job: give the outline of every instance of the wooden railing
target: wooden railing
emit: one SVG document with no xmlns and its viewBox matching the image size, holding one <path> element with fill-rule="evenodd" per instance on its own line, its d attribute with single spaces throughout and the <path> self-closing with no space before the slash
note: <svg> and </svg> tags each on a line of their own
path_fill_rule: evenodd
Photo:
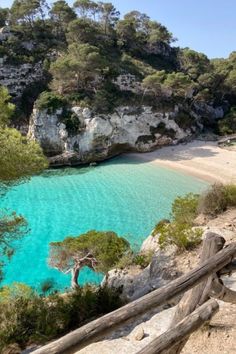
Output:
<svg viewBox="0 0 236 354">
<path fill-rule="evenodd" d="M 225 287 L 220 277 L 223 275 L 229 275 L 236 270 L 236 263 L 234 259 L 236 256 L 236 243 L 232 243 L 224 247 L 225 239 L 216 234 L 209 232 L 203 243 L 202 253 L 199 265 L 195 269 L 164 286 L 118 309 L 83 326 L 59 339 L 48 344 L 34 351 L 35 354 L 48 354 L 73 353 L 73 349 L 78 351 L 88 343 L 96 339 L 107 331 L 129 319 L 136 317 L 150 309 L 164 304 L 176 296 L 185 293 L 178 305 L 172 322 L 170 328 L 164 333 L 156 338 L 142 350 L 137 354 L 158 354 L 162 353 L 169 354 L 176 354 L 180 352 L 188 339 L 190 334 L 211 318 L 219 309 L 218 303 L 214 298 L 223 300 L 227 302 L 236 303 L 236 292 Z"/>
</svg>

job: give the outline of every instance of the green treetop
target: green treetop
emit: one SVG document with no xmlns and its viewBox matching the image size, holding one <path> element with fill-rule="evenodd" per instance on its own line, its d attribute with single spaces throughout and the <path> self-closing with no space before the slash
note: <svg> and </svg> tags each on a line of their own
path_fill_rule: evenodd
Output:
<svg viewBox="0 0 236 354">
<path fill-rule="evenodd" d="M 115 266 L 123 255 L 130 250 L 129 243 L 124 238 L 118 237 L 116 233 L 112 232 L 106 232 L 90 231 L 85 234 L 75 237 L 67 237 L 64 241 L 58 242 L 52 242 L 50 245 L 49 265 L 65 273 L 71 272 L 72 279 L 71 284 L 72 288 L 78 287 L 78 279 L 80 270 L 86 266 L 94 270 L 105 273 L 110 269 Z"/>
</svg>

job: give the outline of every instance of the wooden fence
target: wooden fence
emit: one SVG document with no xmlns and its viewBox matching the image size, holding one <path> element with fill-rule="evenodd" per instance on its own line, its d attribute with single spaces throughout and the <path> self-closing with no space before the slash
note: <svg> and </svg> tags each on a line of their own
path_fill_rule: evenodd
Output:
<svg viewBox="0 0 236 354">
<path fill-rule="evenodd" d="M 59 339 L 48 344 L 34 351 L 35 354 L 51 354 L 72 353 L 80 348 L 85 347 L 87 343 L 95 340 L 104 333 L 127 320 L 137 316 L 152 308 L 165 304 L 171 299 L 180 294 L 184 294 L 178 305 L 170 327 L 166 332 L 157 337 L 137 354 L 176 354 L 181 352 L 191 333 L 198 329 L 218 311 L 219 307 L 218 302 L 214 299 L 218 299 L 236 304 L 236 292 L 224 286 L 221 275 L 229 275 L 236 270 L 236 243 L 232 243 L 224 247 L 225 241 L 221 236 L 213 233 L 209 233 L 203 242 L 202 252 L 199 264 L 196 268 L 162 287 L 118 309 L 83 326 Z"/>
</svg>

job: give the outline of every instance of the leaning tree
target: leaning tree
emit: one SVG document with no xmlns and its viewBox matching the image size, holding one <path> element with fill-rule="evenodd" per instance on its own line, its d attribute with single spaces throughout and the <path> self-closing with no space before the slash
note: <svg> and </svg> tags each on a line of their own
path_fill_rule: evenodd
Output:
<svg viewBox="0 0 236 354">
<path fill-rule="evenodd" d="M 110 269 L 115 266 L 124 254 L 130 251 L 130 245 L 124 238 L 120 237 L 114 232 L 99 232 L 93 230 L 76 237 L 68 237 L 60 242 L 54 242 L 50 243 L 49 265 L 66 274 L 71 272 L 71 287 L 74 289 L 79 287 L 78 280 L 79 274 L 81 269 L 86 266 L 95 271 L 106 273 Z"/>
</svg>

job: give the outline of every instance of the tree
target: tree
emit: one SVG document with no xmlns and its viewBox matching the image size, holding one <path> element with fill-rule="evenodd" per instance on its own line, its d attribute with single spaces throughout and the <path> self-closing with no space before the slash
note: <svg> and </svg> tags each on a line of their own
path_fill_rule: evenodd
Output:
<svg viewBox="0 0 236 354">
<path fill-rule="evenodd" d="M 0 86 L 0 192 L 4 193 L 8 187 L 25 179 L 30 177 L 33 174 L 41 172 L 45 168 L 47 167 L 47 162 L 38 144 L 32 141 L 28 141 L 27 138 L 22 136 L 16 129 L 6 127 L 9 120 L 14 111 L 14 105 L 10 103 L 10 97 L 7 90 Z M 10 214 L 1 210 L 0 215 L 0 255 L 1 259 L 5 257 L 10 257 L 13 253 L 12 241 L 19 239 L 25 234 L 27 226 L 25 219 L 21 216 L 17 216 L 14 212 Z M 2 260 L 0 266 L 1 277 L 2 273 L 1 269 L 4 263 Z"/>
<path fill-rule="evenodd" d="M 15 129 L 6 127 L 12 114 L 13 114 L 15 107 L 10 101 L 10 97 L 6 88 L 0 86 L 0 182 L 7 185 L 18 182 L 24 178 L 27 178 L 33 174 L 40 172 L 47 167 L 47 162 L 39 145 L 33 141 L 31 141 L 24 137 Z"/>
<path fill-rule="evenodd" d="M 56 62 L 52 64 L 51 69 L 54 79 L 52 86 L 58 89 L 60 94 L 68 92 L 77 92 L 82 89 L 91 90 L 91 85 L 94 89 L 96 86 L 96 80 L 102 73 L 102 72 L 106 67 L 106 63 L 104 59 L 100 54 L 99 50 L 97 47 L 86 44 L 73 44 L 69 46 L 68 52 L 65 56 L 58 58 Z"/>
<path fill-rule="evenodd" d="M 36 174 L 40 172 L 47 167 L 47 162 L 44 156 L 41 148 L 36 142 L 32 141 L 21 135 L 21 133 L 15 129 L 11 128 L 0 128 L 0 182 L 6 185 L 10 185 L 14 183 L 18 183 L 23 180 L 28 178 L 32 175 Z"/>
<path fill-rule="evenodd" d="M 159 42 L 163 42 L 167 44 L 169 44 L 174 41 L 175 41 L 171 32 L 169 32 L 167 28 L 158 22 L 149 20 L 147 23 L 148 38 L 147 39 L 148 44 L 152 44 L 151 45 L 155 44 Z"/>
<path fill-rule="evenodd" d="M 76 15 L 72 8 L 69 6 L 65 0 L 59 0 L 55 2 L 54 2 L 50 11 L 50 15 L 53 21 L 54 22 L 55 22 L 61 31 L 61 32 L 65 30 L 67 26 L 72 20 L 76 19 Z"/>
<path fill-rule="evenodd" d="M 94 45 L 98 44 L 99 40 L 98 36 L 102 33 L 97 23 L 87 18 L 79 18 L 69 23 L 67 32 L 67 36 L 66 36 L 69 43 L 77 43 L 83 44 L 81 43 L 87 44 Z"/>
<path fill-rule="evenodd" d="M 156 73 L 149 75 L 146 77 L 144 79 L 142 83 L 143 87 L 148 90 L 153 92 L 156 97 L 161 96 L 164 94 L 163 91 L 163 84 L 166 77 L 166 73 L 163 69 L 162 71 L 157 71 Z"/>
<path fill-rule="evenodd" d="M 142 51 L 145 44 L 147 40 L 147 24 L 150 19 L 146 14 L 143 14 L 137 11 L 133 11 L 126 14 L 123 19 L 118 22 L 116 27 L 119 43 L 127 49 L 136 50 Z"/>
<path fill-rule="evenodd" d="M 193 81 L 191 80 L 189 76 L 181 72 L 175 72 L 168 74 L 165 80 L 163 85 L 166 89 L 171 91 L 172 92 L 172 96 L 177 98 L 184 99 L 188 97 L 192 97 L 193 92 L 195 85 Z"/>
<path fill-rule="evenodd" d="M 91 231 L 76 237 L 68 237 L 60 242 L 54 242 L 50 243 L 50 248 L 49 265 L 65 273 L 71 272 L 71 284 L 72 288 L 79 288 L 78 279 L 81 269 L 86 266 L 96 271 L 107 273 L 106 272 L 110 269 L 115 266 L 123 255 L 130 250 L 130 245 L 124 238 L 118 237 L 116 233 L 112 232 L 106 232 Z"/>
<path fill-rule="evenodd" d="M 24 22 L 30 24 L 32 28 L 34 22 L 36 18 L 40 16 L 43 20 L 45 16 L 45 13 L 48 9 L 48 4 L 47 6 L 46 0 L 14 0 L 13 4 L 10 10 L 10 19 L 13 24 Z"/>
<path fill-rule="evenodd" d="M 108 34 L 109 30 L 113 29 L 118 20 L 119 20 L 120 12 L 116 10 L 112 3 L 107 3 L 99 2 L 98 5 L 99 5 L 100 13 L 100 19 L 103 26 L 104 31 L 105 35 Z"/>
<path fill-rule="evenodd" d="M 12 245 L 12 242 L 20 239 L 26 234 L 27 230 L 27 223 L 25 219 L 21 216 L 16 215 L 14 212 L 10 214 L 5 211 L 0 210 L 0 256 L 1 260 L 0 265 L 0 281 L 3 277 L 2 268 L 4 265 L 4 261 L 1 261 L 5 258 L 10 259 L 14 252 L 14 249 Z"/>
<path fill-rule="evenodd" d="M 0 28 L 5 26 L 6 25 L 7 17 L 8 19 L 9 9 L 7 8 L 1 8 L 0 6 Z"/>
<path fill-rule="evenodd" d="M 84 18 L 92 16 L 94 20 L 96 19 L 96 15 L 99 11 L 99 6 L 96 2 L 89 0 L 76 0 L 73 6 L 78 12 L 80 16 Z"/>
<path fill-rule="evenodd" d="M 13 113 L 14 113 L 15 107 L 11 102 L 10 104 L 10 94 L 9 96 L 8 91 L 5 87 L 1 86 L 0 87 L 0 126 L 5 127 L 9 122 L 9 120 Z"/>
<path fill-rule="evenodd" d="M 211 65 L 211 64 L 209 60 L 205 54 L 197 52 L 188 48 L 184 48 L 186 49 L 181 50 L 179 54 L 179 60 L 181 68 L 181 69 L 184 73 L 189 75 L 192 79 L 197 79 L 199 75 L 206 73 L 207 73 L 212 70 Z"/>
</svg>

